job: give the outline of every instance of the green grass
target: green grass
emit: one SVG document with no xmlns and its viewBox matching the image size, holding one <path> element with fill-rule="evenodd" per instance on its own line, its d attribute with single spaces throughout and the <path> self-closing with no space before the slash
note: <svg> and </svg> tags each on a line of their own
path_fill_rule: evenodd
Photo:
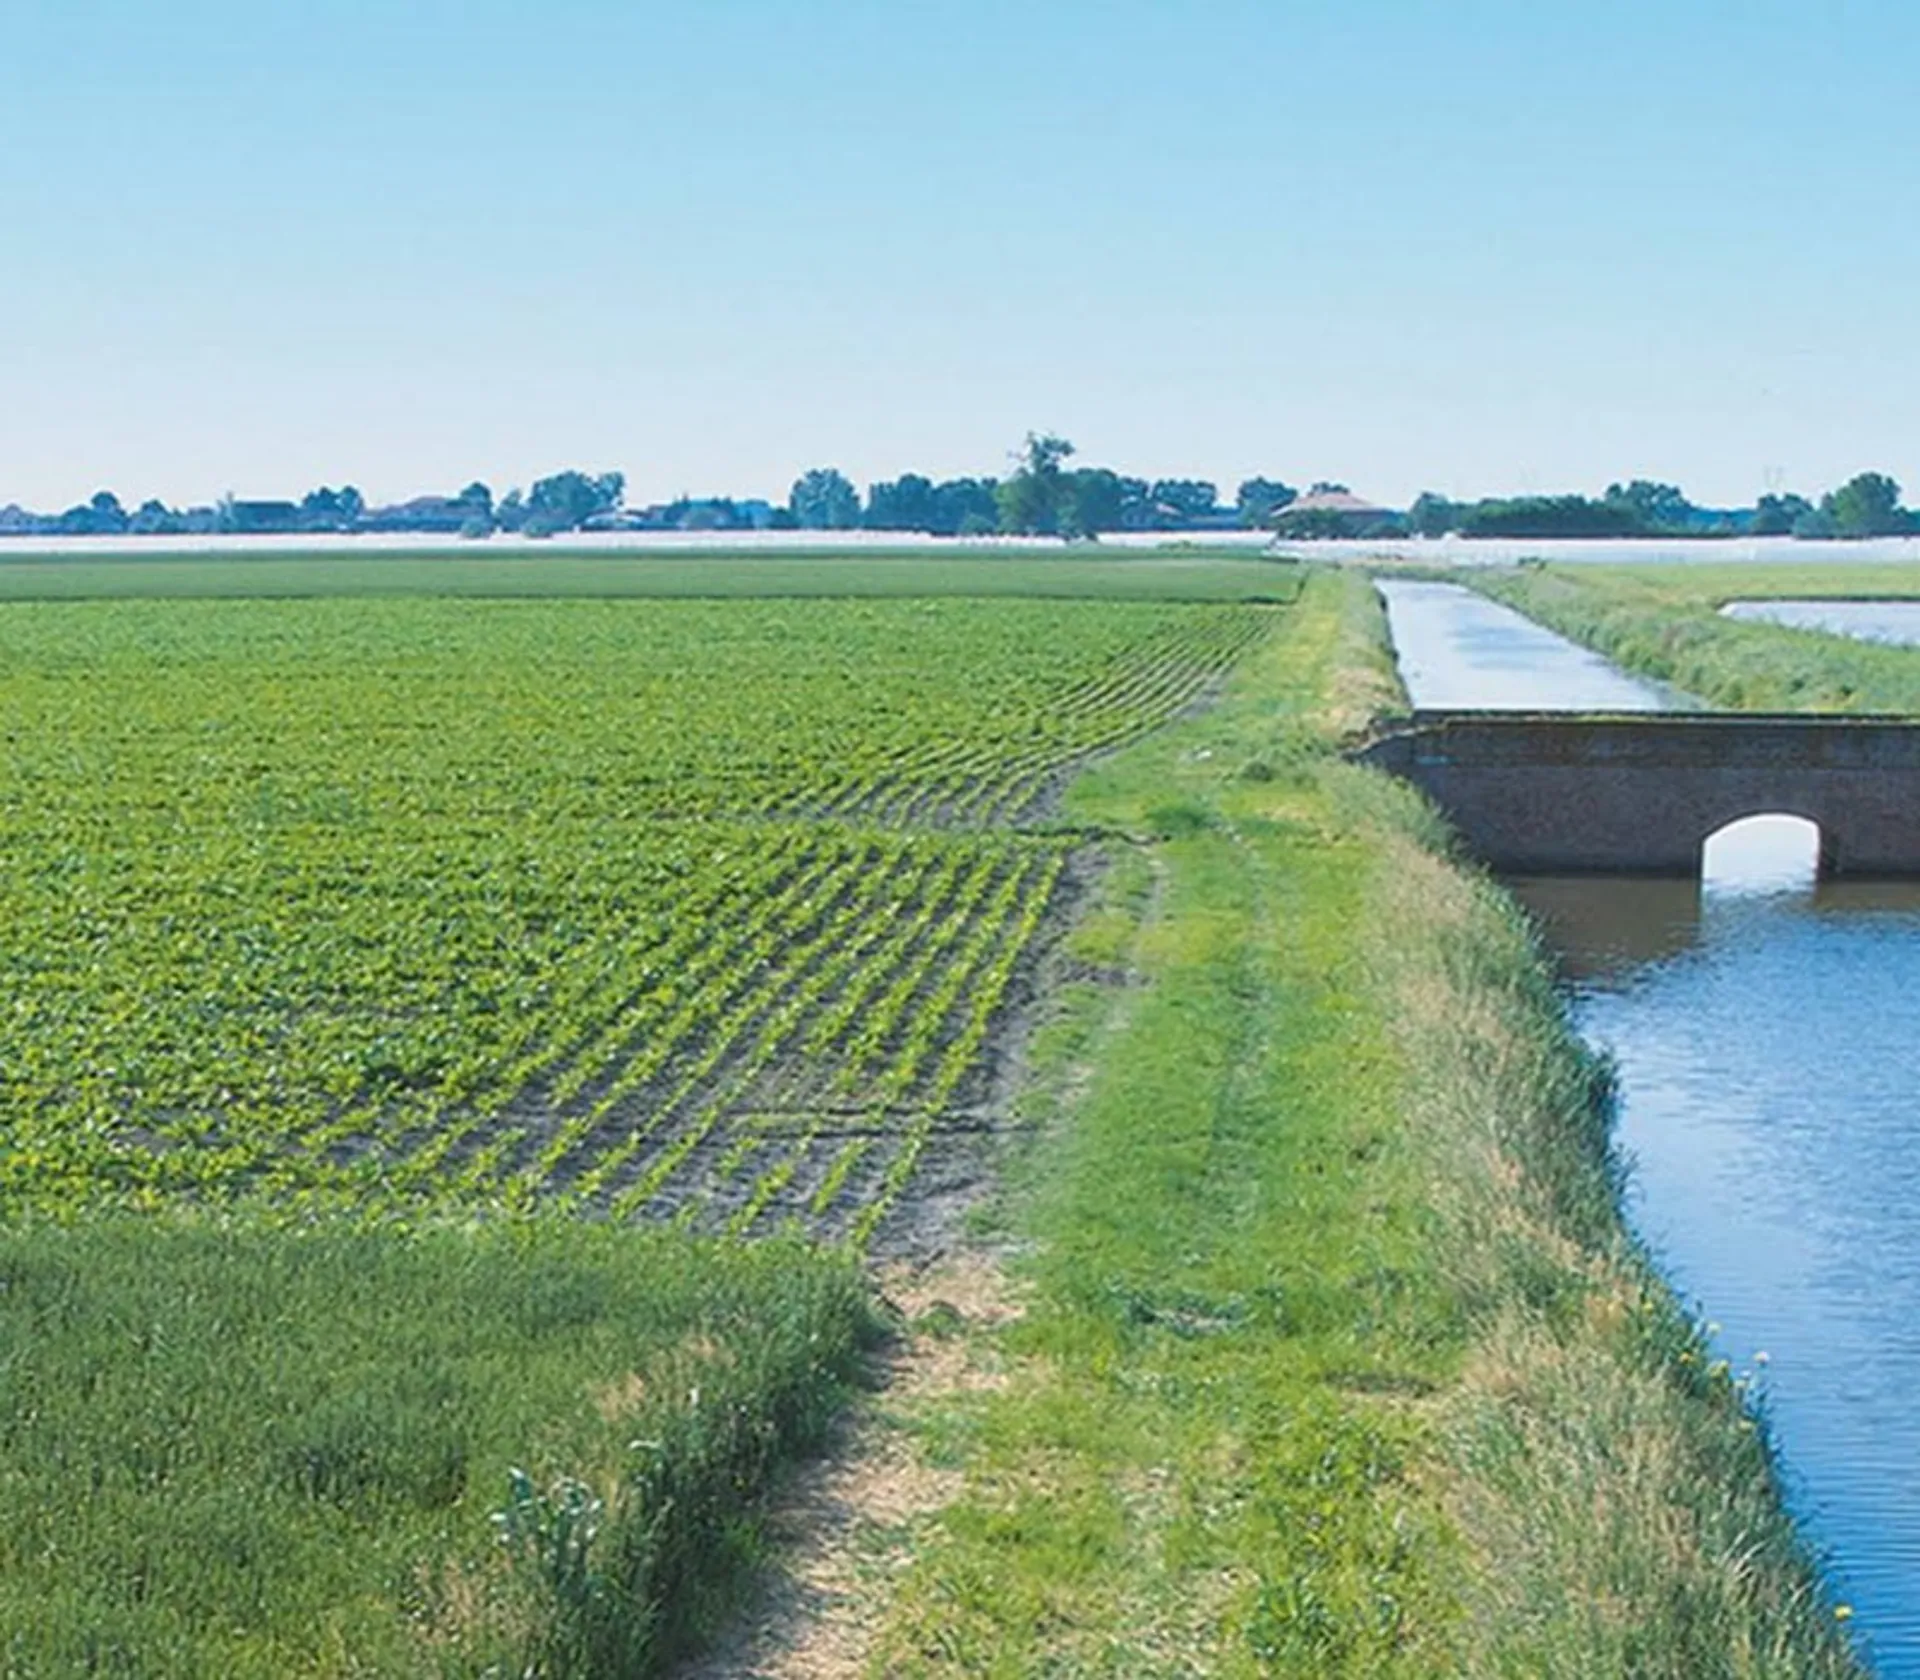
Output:
<svg viewBox="0 0 1920 1680">
<path fill-rule="evenodd" d="M 1901 598 L 1920 594 L 1920 566 L 1770 566 L 1612 567 L 1573 565 L 1460 572 L 1458 578 L 1631 669 L 1662 680 L 1717 706 L 1742 710 L 1920 713 L 1920 662 L 1906 649 L 1720 616 L 1719 607 L 1737 599 Z"/>
<path fill-rule="evenodd" d="M 547 1223 L 486 1229 L 297 1228 L 123 1217 L 0 1232 L 0 1654 L 14 1677 L 380 1675 L 614 1676 L 652 1673 L 713 1621 L 751 1554 L 753 1497 L 778 1459 L 813 1444 L 855 1374 L 868 1321 L 864 1286 L 853 1263 L 783 1244 L 721 1246 L 651 1233 Z M 570 1498 L 600 1501 L 596 1534 L 562 1528 Z"/>
<path fill-rule="evenodd" d="M 483 553 L 424 555 L 409 551 L 173 557 L 130 551 L 110 558 L 12 556 L 0 542 L 0 601 L 132 598 L 263 598 L 414 595 L 471 597 L 786 598 L 1016 597 L 1121 600 L 1199 600 L 1290 599 L 1299 584 L 1297 566 L 1197 545 L 1177 545 L 1161 550 L 924 551 L 798 554 L 705 552 L 656 555 L 612 554 L 490 547 Z"/>
<path fill-rule="evenodd" d="M 1086 773 L 1072 808 L 1135 837 L 1077 951 L 1091 969 L 1129 968 L 1131 984 L 1078 987 L 1038 1047 L 1032 1113 L 1045 1129 L 1008 1212 L 1031 1295 L 1026 1320 L 994 1345 L 1011 1369 L 1004 1390 L 951 1396 L 916 1419 L 928 1452 L 967 1471 L 969 1490 L 920 1549 L 888 1614 L 877 1673 L 918 1676 L 1844 1675 L 1855 1672 L 1778 1497 L 1762 1435 L 1620 1225 L 1600 1075 L 1572 1040 L 1526 923 L 1496 886 L 1450 861 L 1437 820 L 1404 789 L 1332 758 L 1328 747 L 1388 699 L 1377 612 L 1363 579 L 1321 575 L 1282 633 L 1238 668 L 1222 705 Z"/>
</svg>

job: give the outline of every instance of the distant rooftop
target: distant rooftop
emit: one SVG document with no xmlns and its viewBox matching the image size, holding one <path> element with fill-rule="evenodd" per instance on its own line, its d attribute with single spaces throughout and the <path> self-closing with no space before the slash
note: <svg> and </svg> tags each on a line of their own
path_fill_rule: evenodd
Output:
<svg viewBox="0 0 1920 1680">
<path fill-rule="evenodd" d="M 1276 511 L 1277 515 L 1288 517 L 1305 512 L 1327 511 L 1345 514 L 1381 514 L 1385 510 L 1345 490 L 1312 491 L 1300 496 Z"/>
</svg>

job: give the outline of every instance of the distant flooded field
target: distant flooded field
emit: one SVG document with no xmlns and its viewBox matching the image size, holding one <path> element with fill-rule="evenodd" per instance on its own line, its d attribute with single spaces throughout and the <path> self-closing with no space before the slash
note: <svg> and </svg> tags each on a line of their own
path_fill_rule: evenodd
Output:
<svg viewBox="0 0 1920 1680">
<path fill-rule="evenodd" d="M 1920 601 L 1838 600 L 1738 601 L 1727 604 L 1721 611 L 1728 617 L 1846 636 L 1860 640 L 1902 645 L 1920 645 Z"/>
</svg>

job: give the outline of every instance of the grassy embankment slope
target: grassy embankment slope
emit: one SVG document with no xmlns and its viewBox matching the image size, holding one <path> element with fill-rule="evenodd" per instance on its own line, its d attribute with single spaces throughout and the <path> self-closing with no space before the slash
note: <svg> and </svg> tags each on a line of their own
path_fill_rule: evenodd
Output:
<svg viewBox="0 0 1920 1680">
<path fill-rule="evenodd" d="M 1816 566 L 1755 566 L 1704 564 L 1681 567 L 1526 566 L 1509 570 L 1464 570 L 1456 577 L 1631 669 L 1672 684 L 1717 706 L 1738 710 L 1920 712 L 1920 663 L 1910 650 L 1720 616 L 1720 606 L 1743 599 L 1899 599 L 1920 596 L 1920 568 L 1894 565 Z"/>
<path fill-rule="evenodd" d="M 977 1336 L 976 1357 L 1006 1360 L 1004 1383 L 924 1407 L 913 1422 L 936 1460 L 965 1468 L 969 1492 L 924 1534 L 886 1609 L 878 1668 L 890 1675 L 1841 1675 L 1855 1670 L 1778 1500 L 1761 1435 L 1619 1223 L 1596 1072 L 1569 1037 L 1547 975 L 1516 909 L 1492 883 L 1448 859 L 1446 838 L 1411 794 L 1334 756 L 1333 745 L 1391 696 L 1377 608 L 1362 578 L 1322 573 L 1273 640 L 1242 663 L 1217 709 L 1143 742 L 1081 778 L 1073 814 L 1135 836 L 1073 948 L 1089 973 L 1040 1040 L 1029 1108 L 1044 1129 L 1011 1218 L 1030 1246 L 1030 1311 L 1017 1329 Z"/>
</svg>

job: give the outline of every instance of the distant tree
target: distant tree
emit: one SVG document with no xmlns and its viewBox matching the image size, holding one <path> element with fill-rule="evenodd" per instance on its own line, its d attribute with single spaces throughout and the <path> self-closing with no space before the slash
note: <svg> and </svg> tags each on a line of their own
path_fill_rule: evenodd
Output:
<svg viewBox="0 0 1920 1680">
<path fill-rule="evenodd" d="M 791 488 L 789 506 L 799 526 L 804 529 L 849 530 L 860 525 L 861 509 L 858 493 L 853 485 L 837 468 L 818 468 L 806 472 Z"/>
<path fill-rule="evenodd" d="M 1805 498 L 1795 493 L 1762 495 L 1758 501 L 1749 525 L 1750 533 L 1757 536 L 1782 536 L 1791 534 L 1802 520 L 1815 511 L 1813 505 Z"/>
<path fill-rule="evenodd" d="M 1409 512 L 1409 525 L 1415 535 L 1425 538 L 1441 537 L 1457 529 L 1462 515 L 1462 509 L 1450 499 L 1432 492 L 1424 492 L 1415 499 Z"/>
<path fill-rule="evenodd" d="M 1308 493 L 1313 495 L 1326 494 L 1351 494 L 1350 486 L 1343 482 L 1320 480 L 1312 483 Z"/>
<path fill-rule="evenodd" d="M 1177 479 L 1155 481 L 1151 489 L 1151 496 L 1158 509 L 1171 516 L 1173 524 L 1182 525 L 1213 516 L 1217 511 L 1217 486 L 1209 481 Z"/>
<path fill-rule="evenodd" d="M 149 499 L 131 516 L 127 527 L 130 533 L 140 535 L 175 534 L 183 528 L 183 519 L 157 499 Z"/>
<path fill-rule="evenodd" d="M 1484 500 L 1463 510 L 1458 528 L 1463 535 L 1476 537 L 1579 538 L 1631 536 L 1643 529 L 1637 512 L 1629 505 L 1573 495 Z"/>
<path fill-rule="evenodd" d="M 483 482 L 475 481 L 464 488 L 455 499 L 458 504 L 470 510 L 469 523 L 482 522 L 491 530 L 494 520 L 494 500 L 490 487 Z"/>
<path fill-rule="evenodd" d="M 931 498 L 932 514 L 930 528 L 935 534 L 971 536 L 990 533 L 998 529 L 999 511 L 996 495 L 998 483 L 992 478 L 961 478 L 942 482 L 934 487 Z"/>
<path fill-rule="evenodd" d="M 364 498 L 356 488 L 350 485 L 337 491 L 324 486 L 307 494 L 300 503 L 300 523 L 306 529 L 334 531 L 352 530 L 365 511 Z"/>
<path fill-rule="evenodd" d="M 511 532 L 522 530 L 526 517 L 526 506 L 522 492 L 517 488 L 512 488 L 498 503 L 494 511 L 495 522 L 500 529 Z"/>
<path fill-rule="evenodd" d="M 1242 526 L 1258 528 L 1268 524 L 1276 512 L 1297 498 L 1296 490 L 1282 481 L 1259 476 L 1242 481 L 1237 490 L 1235 504 Z"/>
<path fill-rule="evenodd" d="M 1648 533 L 1675 533 L 1685 531 L 1692 522 L 1695 510 L 1682 491 L 1676 486 L 1643 480 L 1635 480 L 1626 484 L 1615 483 L 1608 487 L 1604 499 L 1609 505 L 1630 510 L 1641 528 Z"/>
<path fill-rule="evenodd" d="M 934 530 L 936 517 L 934 484 L 922 475 L 907 473 L 895 481 L 876 483 L 869 487 L 864 523 L 868 528 L 877 530 L 930 532 Z"/>
<path fill-rule="evenodd" d="M 1015 473 L 1000 483 L 996 493 L 998 530 L 1011 535 L 1052 535 L 1058 530 L 1060 496 L 1056 479 L 1051 481 L 1023 471 Z"/>
<path fill-rule="evenodd" d="M 1073 444 L 1060 435 L 1029 433 L 1015 457 L 1016 471 L 998 485 L 996 493 L 1000 529 L 1010 534 L 1043 535 L 1057 533 L 1065 499 L 1063 463 L 1075 453 Z"/>
<path fill-rule="evenodd" d="M 1405 537 L 1409 528 L 1407 515 L 1390 509 L 1372 507 L 1364 503 L 1352 506 L 1311 504 L 1309 498 L 1302 498 L 1278 511 L 1274 518 L 1275 535 L 1290 541 L 1297 539 L 1330 539 L 1351 540 Z"/>
<path fill-rule="evenodd" d="M 1122 475 L 1119 480 L 1121 504 L 1121 525 L 1122 529 L 1139 531 L 1153 529 L 1157 517 L 1150 482 L 1142 478 Z"/>
<path fill-rule="evenodd" d="M 117 496 L 105 490 L 96 493 L 87 503 L 67 510 L 59 519 L 59 528 L 64 534 L 81 535 L 118 535 L 127 532 L 129 519 Z"/>
<path fill-rule="evenodd" d="M 529 535 L 550 535 L 559 531 L 578 529 L 588 519 L 619 508 L 624 494 L 624 475 L 616 471 L 593 476 L 571 470 L 536 481 L 527 497 L 527 520 L 524 528 Z"/>
<path fill-rule="evenodd" d="M 1121 528 L 1124 509 L 1123 480 L 1107 468 L 1086 468 L 1062 475 L 1058 527 L 1062 535 L 1071 538 L 1095 538 L 1102 532 Z"/>
<path fill-rule="evenodd" d="M 1837 536 L 1854 539 L 1900 533 L 1909 527 L 1908 517 L 1900 505 L 1900 485 L 1888 475 L 1866 471 L 1824 497 L 1821 510 L 1832 522 Z"/>
</svg>

